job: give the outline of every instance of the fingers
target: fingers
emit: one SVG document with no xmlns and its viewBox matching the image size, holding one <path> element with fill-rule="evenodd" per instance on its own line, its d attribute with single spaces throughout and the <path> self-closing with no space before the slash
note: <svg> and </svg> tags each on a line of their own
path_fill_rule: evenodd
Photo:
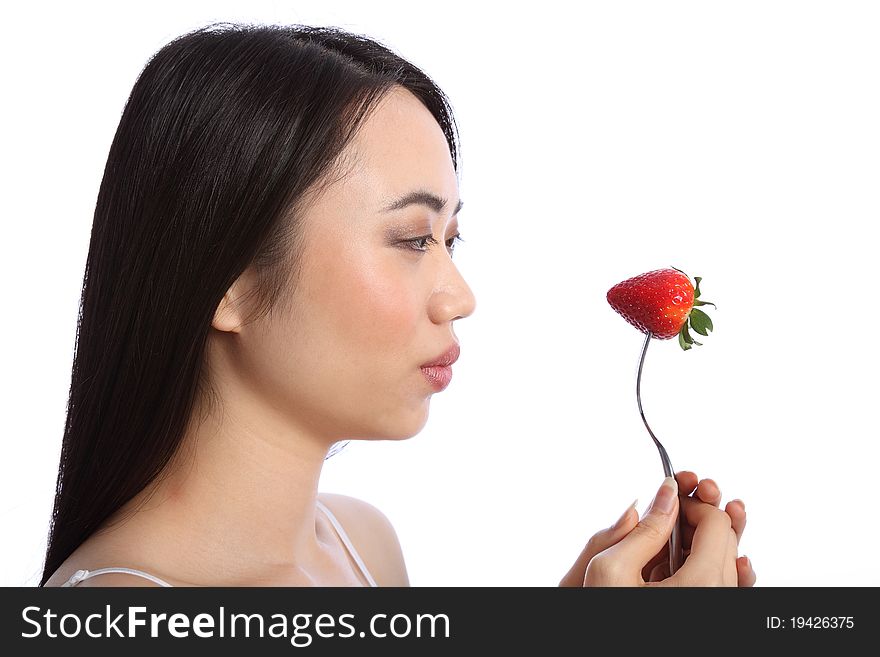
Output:
<svg viewBox="0 0 880 657">
<path fill-rule="evenodd" d="M 675 474 L 679 489 L 679 494 L 684 496 L 689 495 L 694 491 L 698 483 L 698 479 L 696 474 L 690 471 L 683 470 Z"/>
<path fill-rule="evenodd" d="M 725 510 L 731 518 L 731 524 L 736 536 L 738 546 L 741 538 L 746 525 L 746 520 L 745 503 L 738 499 L 726 503 Z"/>
<path fill-rule="evenodd" d="M 683 470 L 677 473 L 676 478 L 679 484 L 679 490 L 681 495 L 694 495 L 704 502 L 718 506 L 721 500 L 721 493 L 720 489 L 715 481 L 708 478 L 699 480 L 696 474 L 691 471 Z"/>
<path fill-rule="evenodd" d="M 726 505 L 725 510 L 731 518 L 731 524 L 736 536 L 737 542 L 738 546 L 741 540 L 746 524 L 746 514 L 744 508 L 744 503 L 740 500 L 733 500 Z M 694 527 L 686 522 L 683 524 L 682 543 L 685 548 L 689 547 L 692 543 L 694 531 Z"/>
<path fill-rule="evenodd" d="M 697 569 L 707 569 L 721 574 L 726 561 L 732 562 L 735 555 L 735 536 L 732 530 L 731 519 L 727 513 L 718 509 L 713 506 L 691 498 L 682 498 L 682 510 L 687 520 L 694 528 L 693 537 L 691 543 L 691 552 L 682 570 L 689 566 L 692 570 Z M 730 548 L 730 541 L 734 542 L 734 551 L 730 559 L 726 559 Z"/>
<path fill-rule="evenodd" d="M 714 480 L 710 478 L 699 480 L 696 474 L 690 471 L 682 470 L 676 476 L 679 483 L 680 493 L 691 495 L 708 504 L 719 507 L 722 497 L 720 488 Z M 739 499 L 734 499 L 727 503 L 725 510 L 731 518 L 731 523 L 737 538 L 738 545 L 746 525 L 745 503 Z M 685 528 L 686 540 L 688 545 L 693 532 L 688 532 Z"/>
<path fill-rule="evenodd" d="M 722 578 L 724 586 L 733 587 L 738 587 L 737 549 L 737 540 L 735 534 L 731 529 L 728 533 L 728 547 L 726 556 L 723 563 L 723 573 Z"/>
<path fill-rule="evenodd" d="M 739 587 L 753 587 L 756 581 L 756 575 L 747 556 L 741 556 L 736 561 L 737 574 Z"/>
<path fill-rule="evenodd" d="M 678 585 L 690 581 L 692 585 L 753 586 L 757 578 L 747 557 L 737 557 L 738 546 L 746 524 L 745 504 L 739 499 L 728 502 L 723 511 L 719 508 L 722 497 L 720 488 L 714 480 L 708 478 L 700 480 L 692 471 L 679 471 L 674 479 L 678 491 L 669 497 L 672 504 L 672 513 L 664 512 L 658 501 L 666 496 L 663 486 L 640 522 L 636 512 L 623 523 L 632 528 L 621 538 L 621 531 L 612 532 L 612 528 L 596 535 L 585 550 L 586 563 L 598 582 L 605 579 L 625 585 L 652 584 L 667 585 L 678 579 Z M 682 541 L 686 556 L 684 564 L 674 577 L 669 577 L 667 544 L 677 513 L 683 514 Z M 596 566 L 594 570 L 590 560 L 596 555 Z M 584 579 L 584 585 L 589 585 L 590 573 Z M 602 549 L 608 543 L 611 547 Z"/>
<path fill-rule="evenodd" d="M 724 510 L 731 517 L 731 526 L 736 537 L 736 542 L 739 546 L 746 524 L 745 504 L 740 500 L 736 499 L 727 503 Z M 695 527 L 689 521 L 685 506 L 702 502 L 693 497 L 680 497 L 682 511 L 685 515 L 685 520 L 682 524 L 682 545 L 686 550 L 692 546 Z M 644 572 L 644 576 L 647 581 L 652 568 L 663 559 L 663 553 L 662 549 L 649 563 Z"/>
<path fill-rule="evenodd" d="M 698 480 L 695 474 L 687 471 L 677 473 L 676 480 L 681 482 L 685 490 L 693 485 L 693 496 L 679 496 L 680 512 L 684 515 L 682 544 L 687 555 L 681 579 L 704 585 L 740 586 L 745 587 L 753 586 L 756 579 L 755 574 L 747 558 L 737 558 L 738 545 L 746 523 L 745 505 L 741 500 L 731 500 L 722 511 L 719 507 L 721 499 L 721 490 L 712 479 Z M 651 584 L 663 582 L 669 576 L 667 546 L 664 545 L 644 566 L 641 573 L 644 582 Z"/>
<path fill-rule="evenodd" d="M 700 481 L 696 489 L 695 496 L 705 503 L 718 507 L 722 497 L 720 489 L 714 480 L 706 478 Z"/>
</svg>

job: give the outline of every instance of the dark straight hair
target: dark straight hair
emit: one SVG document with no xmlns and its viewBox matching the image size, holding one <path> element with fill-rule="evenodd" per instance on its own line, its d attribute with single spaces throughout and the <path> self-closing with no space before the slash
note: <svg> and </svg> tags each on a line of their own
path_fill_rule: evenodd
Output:
<svg viewBox="0 0 880 657">
<path fill-rule="evenodd" d="M 424 72 L 377 41 L 332 27 L 213 23 L 178 37 L 160 49 L 143 68 L 129 96 L 111 146 L 97 198 L 83 282 L 68 403 L 55 496 L 41 587 L 72 552 L 112 515 L 159 476 L 177 453 L 197 402 L 216 399 L 204 362 L 206 341 L 215 311 L 226 291 L 245 269 L 252 266 L 258 281 L 251 320 L 276 309 L 281 293 L 297 283 L 302 244 L 301 213 L 312 193 L 342 176 L 342 152 L 377 103 L 397 84 L 414 94 L 431 111 L 447 138 L 453 164 L 458 173 L 458 132 L 447 97 Z"/>
</svg>

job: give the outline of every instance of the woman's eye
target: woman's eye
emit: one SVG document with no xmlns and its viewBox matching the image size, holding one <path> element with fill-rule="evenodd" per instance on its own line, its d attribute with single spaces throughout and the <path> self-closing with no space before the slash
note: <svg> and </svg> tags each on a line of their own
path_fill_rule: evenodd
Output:
<svg viewBox="0 0 880 657">
<path fill-rule="evenodd" d="M 413 250 L 423 252 L 427 251 L 427 246 L 438 244 L 438 241 L 433 236 L 429 235 L 405 241 Z M 450 252 L 454 251 L 455 243 L 457 241 L 464 241 L 460 233 L 455 233 L 457 234 L 447 240 L 446 239 L 447 248 L 449 248 Z"/>
</svg>

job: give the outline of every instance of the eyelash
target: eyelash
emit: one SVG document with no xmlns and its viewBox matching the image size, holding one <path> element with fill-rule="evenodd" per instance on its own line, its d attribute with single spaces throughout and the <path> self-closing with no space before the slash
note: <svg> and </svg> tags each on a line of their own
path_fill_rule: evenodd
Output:
<svg viewBox="0 0 880 657">
<path fill-rule="evenodd" d="M 423 241 L 428 244 L 435 245 L 440 243 L 431 235 L 424 236 L 403 241 L 407 244 L 413 245 Z M 455 240 L 462 242 L 464 241 L 459 232 L 449 239 L 454 240 L 451 248 L 454 250 Z M 428 247 L 422 248 L 416 248 L 416 246 L 411 246 L 407 248 L 420 252 L 426 252 Z"/>
</svg>

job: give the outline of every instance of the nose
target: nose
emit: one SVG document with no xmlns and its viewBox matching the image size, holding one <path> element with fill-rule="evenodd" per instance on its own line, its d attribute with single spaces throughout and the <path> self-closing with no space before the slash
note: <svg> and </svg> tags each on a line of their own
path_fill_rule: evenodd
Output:
<svg viewBox="0 0 880 657">
<path fill-rule="evenodd" d="M 445 263 L 438 275 L 437 285 L 431 295 L 429 306 L 429 313 L 433 323 L 442 324 L 469 316 L 475 311 L 476 301 L 471 289 L 448 254 L 441 254 Z"/>
</svg>

